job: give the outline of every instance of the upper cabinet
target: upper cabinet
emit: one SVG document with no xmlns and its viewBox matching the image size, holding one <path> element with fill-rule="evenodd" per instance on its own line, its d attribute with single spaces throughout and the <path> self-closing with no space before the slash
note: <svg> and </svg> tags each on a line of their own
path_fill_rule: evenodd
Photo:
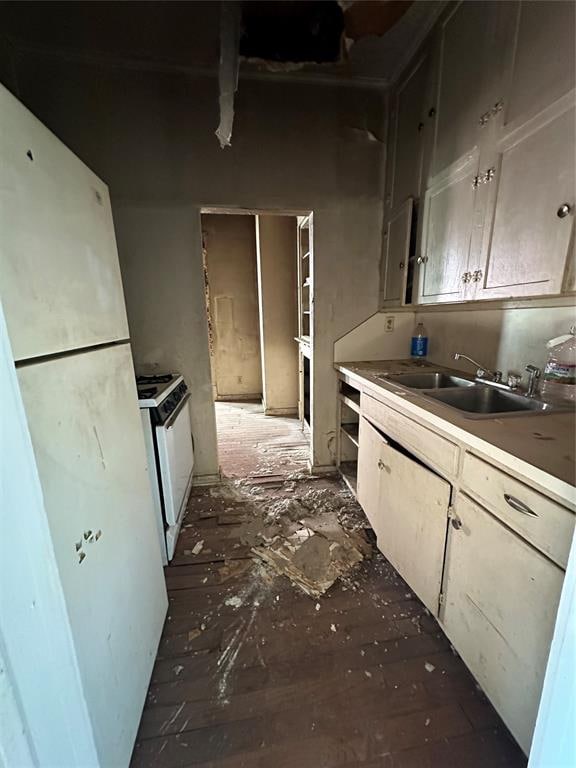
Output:
<svg viewBox="0 0 576 768">
<path fill-rule="evenodd" d="M 576 5 L 569 0 L 562 0 L 552 3 L 543 0 L 515 3 L 514 55 L 511 68 L 509 94 L 504 110 L 505 124 L 509 126 L 519 121 L 523 121 L 546 107 L 574 88 L 576 84 L 575 47 Z"/>
<path fill-rule="evenodd" d="M 387 170 L 383 253 L 382 296 L 384 303 L 391 304 L 405 303 L 407 286 L 411 283 L 418 212 L 418 201 L 421 185 L 424 153 L 425 103 L 429 65 L 427 57 L 421 56 L 394 90 L 390 99 L 390 119 L 387 148 L 388 161 Z"/>
<path fill-rule="evenodd" d="M 429 41 L 426 55 L 417 59 L 407 79 L 392 92 L 387 178 L 384 304 L 391 305 L 399 294 L 394 276 L 399 263 L 415 264 L 413 301 L 430 303 L 559 294 L 574 287 L 569 267 L 574 238 L 575 181 L 575 4 L 568 0 L 495 3 L 466 0 L 449 6 Z M 418 224 L 409 263 L 390 246 L 390 224 L 408 195 L 413 198 Z M 417 142 L 408 129 L 400 130 L 401 96 L 403 92 L 409 97 L 410 126 L 419 115 Z"/>
<path fill-rule="evenodd" d="M 481 115 L 496 104 L 499 100 L 500 94 L 498 79 L 493 76 L 494 68 L 491 59 L 496 49 L 499 3 L 465 0 L 454 7 L 441 23 L 436 44 L 436 67 L 432 74 L 436 96 L 433 108 L 435 112 L 434 147 L 429 177 L 433 179 L 474 151 L 482 137 Z"/>
</svg>

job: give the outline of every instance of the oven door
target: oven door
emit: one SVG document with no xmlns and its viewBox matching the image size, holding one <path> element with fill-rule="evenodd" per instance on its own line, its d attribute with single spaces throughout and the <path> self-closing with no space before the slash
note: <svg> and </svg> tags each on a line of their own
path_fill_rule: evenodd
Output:
<svg viewBox="0 0 576 768">
<path fill-rule="evenodd" d="M 183 514 L 187 496 L 190 486 L 194 460 L 190 420 L 189 401 L 190 396 L 188 392 L 165 423 L 156 427 L 156 436 L 166 523 L 170 526 L 177 524 Z"/>
</svg>

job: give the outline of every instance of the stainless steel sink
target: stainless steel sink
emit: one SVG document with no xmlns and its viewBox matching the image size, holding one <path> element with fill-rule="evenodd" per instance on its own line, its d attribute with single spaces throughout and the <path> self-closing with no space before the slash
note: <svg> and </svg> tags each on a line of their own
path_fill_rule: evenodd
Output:
<svg viewBox="0 0 576 768">
<path fill-rule="evenodd" d="M 385 377 L 381 377 L 390 382 L 414 389 L 440 389 L 460 387 L 470 387 L 474 386 L 474 382 L 465 378 L 441 372 L 423 372 L 420 373 L 391 374 Z"/>
<path fill-rule="evenodd" d="M 463 389 L 456 389 L 426 393 L 427 396 L 466 413 L 469 418 L 487 418 L 495 415 L 516 414 L 523 412 L 543 413 L 555 410 L 554 406 L 535 399 L 511 392 L 501 390 L 485 385 L 476 385 Z"/>
</svg>

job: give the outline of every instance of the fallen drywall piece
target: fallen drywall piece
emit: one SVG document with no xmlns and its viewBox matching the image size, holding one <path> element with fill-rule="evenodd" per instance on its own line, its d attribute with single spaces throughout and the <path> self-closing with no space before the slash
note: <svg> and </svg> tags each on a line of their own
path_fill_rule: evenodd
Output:
<svg viewBox="0 0 576 768">
<path fill-rule="evenodd" d="M 346 490 L 339 493 L 324 489 L 310 490 L 289 499 L 284 498 L 267 505 L 264 521 L 253 520 L 247 530 L 248 538 L 255 537 L 257 543 L 251 547 L 255 557 L 273 569 L 277 574 L 287 576 L 293 584 L 312 597 L 318 597 L 326 592 L 338 579 L 349 575 L 360 562 L 371 555 L 372 548 L 362 529 L 363 519 L 354 514 L 356 506 Z"/>
</svg>

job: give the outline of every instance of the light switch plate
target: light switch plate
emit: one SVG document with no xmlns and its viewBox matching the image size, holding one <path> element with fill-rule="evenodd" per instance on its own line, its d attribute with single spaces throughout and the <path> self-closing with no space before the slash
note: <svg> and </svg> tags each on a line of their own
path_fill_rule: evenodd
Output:
<svg viewBox="0 0 576 768">
<path fill-rule="evenodd" d="M 394 324 L 395 320 L 394 316 L 389 316 L 385 318 L 385 333 L 389 333 L 394 331 Z"/>
</svg>

